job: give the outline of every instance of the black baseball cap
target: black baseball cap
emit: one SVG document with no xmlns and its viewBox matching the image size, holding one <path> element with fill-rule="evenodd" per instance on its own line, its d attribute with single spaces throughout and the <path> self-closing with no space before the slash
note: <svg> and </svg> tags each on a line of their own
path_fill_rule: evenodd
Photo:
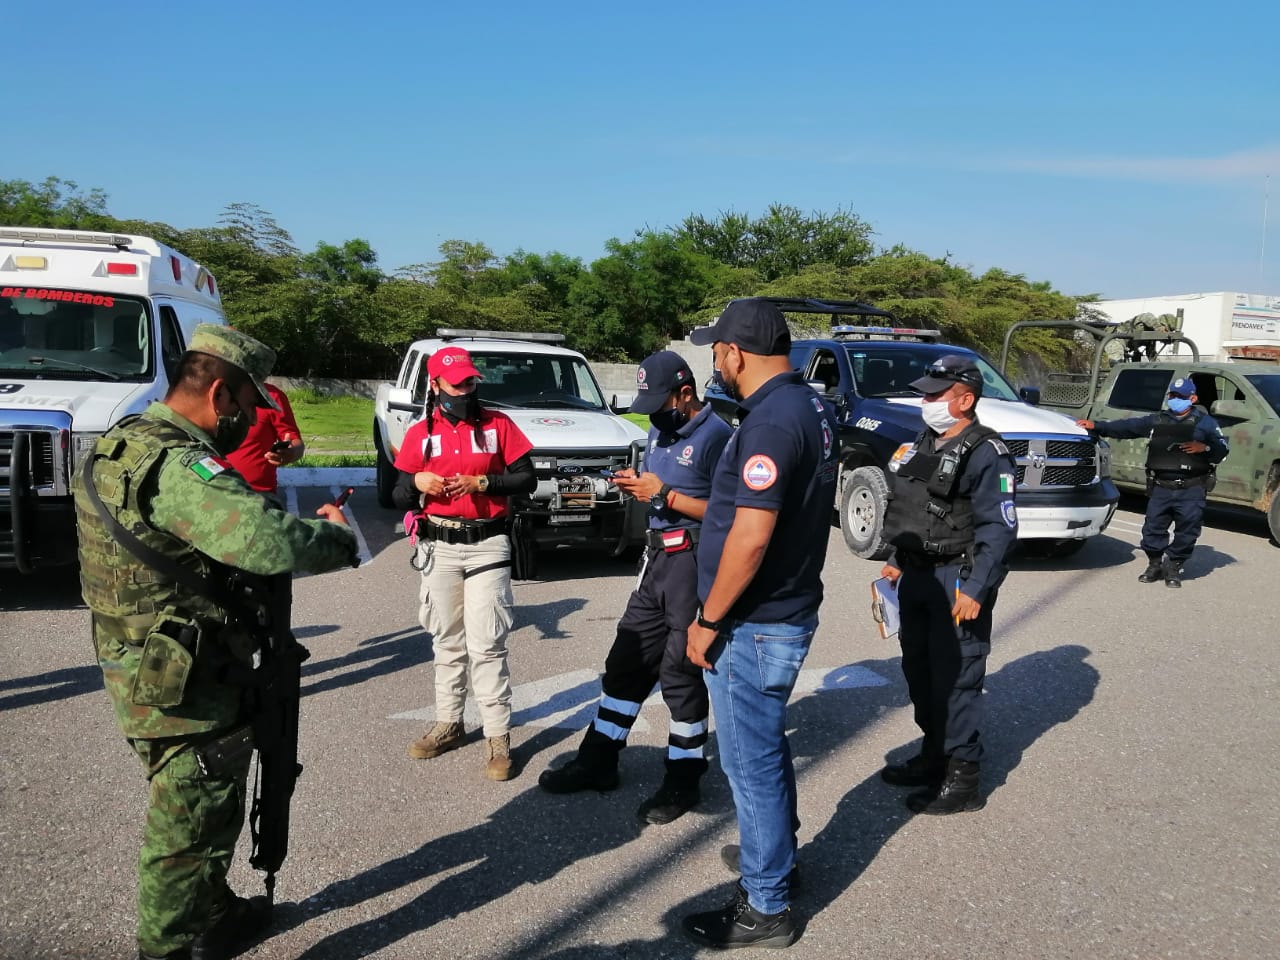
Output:
<svg viewBox="0 0 1280 960">
<path fill-rule="evenodd" d="M 747 298 L 730 301 L 714 325 L 693 330 L 688 339 L 695 345 L 704 346 L 719 342 L 737 344 L 743 352 L 766 356 L 788 355 L 791 347 L 791 336 L 783 313 L 772 301 L 762 298 Z"/>
<path fill-rule="evenodd" d="M 981 396 L 984 383 L 982 374 L 972 357 L 961 355 L 946 355 L 935 360 L 925 371 L 925 375 L 910 383 L 909 386 L 923 394 L 939 393 L 946 390 L 954 383 L 960 383 L 970 388 L 976 396 Z"/>
<path fill-rule="evenodd" d="M 677 352 L 664 350 L 647 357 L 639 366 L 636 377 L 636 396 L 630 407 L 631 412 L 645 415 L 654 413 L 661 409 L 672 392 L 687 384 L 693 384 L 693 374 L 687 362 Z"/>
</svg>

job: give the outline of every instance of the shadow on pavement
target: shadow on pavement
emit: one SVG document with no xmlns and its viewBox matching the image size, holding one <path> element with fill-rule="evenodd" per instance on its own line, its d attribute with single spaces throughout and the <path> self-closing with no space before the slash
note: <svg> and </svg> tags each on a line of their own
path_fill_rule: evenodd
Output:
<svg viewBox="0 0 1280 960">
<path fill-rule="evenodd" d="M 353 650 L 340 656 L 321 660 L 311 659 L 302 665 L 303 695 L 310 695 L 361 683 L 367 680 L 424 664 L 432 659 L 432 647 L 428 637 L 417 624 L 401 630 L 365 639 Z M 334 671 L 344 671 L 323 679 L 314 678 Z M 346 669 L 358 665 L 364 665 L 357 669 Z"/>
<path fill-rule="evenodd" d="M 78 566 L 43 569 L 35 574 L 21 574 L 13 570 L 0 571 L 0 610 L 23 611 L 84 609 L 85 605 L 81 596 Z"/>
<path fill-rule="evenodd" d="M 41 703 L 45 703 L 103 690 L 103 677 L 100 669 L 95 665 L 60 669 L 26 677 L 0 680 L 0 712 Z"/>
</svg>

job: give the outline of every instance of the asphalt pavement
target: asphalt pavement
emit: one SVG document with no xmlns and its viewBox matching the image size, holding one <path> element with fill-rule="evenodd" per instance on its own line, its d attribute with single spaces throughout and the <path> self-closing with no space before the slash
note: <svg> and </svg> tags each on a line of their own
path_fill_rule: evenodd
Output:
<svg viewBox="0 0 1280 960">
<path fill-rule="evenodd" d="M 852 557 L 832 530 L 820 628 L 791 705 L 790 727 L 799 780 L 802 887 L 793 904 L 805 927 L 791 954 L 807 958 L 1263 958 L 1280 956 L 1280 810 L 1279 555 L 1259 517 L 1212 513 L 1181 590 L 1139 583 L 1138 504 L 1127 502 L 1107 533 L 1067 560 L 1020 560 L 999 596 L 988 676 L 984 811 L 944 818 L 914 817 L 876 773 L 885 760 L 908 757 L 917 743 L 895 642 L 880 639 L 869 616 L 870 584 L 880 566 Z M 297 579 L 295 630 L 313 654 L 304 668 L 302 776 L 294 802 L 290 855 L 279 877 L 272 935 L 244 953 L 251 957 L 613 960 L 711 955 L 682 940 L 680 917 L 728 902 L 734 878 L 720 865 L 719 849 L 738 839 L 729 789 L 713 758 L 700 809 L 665 827 L 641 826 L 634 811 L 661 779 L 666 713 L 657 696 L 642 710 L 616 792 L 557 797 L 539 791 L 537 773 L 568 756 L 592 716 L 600 671 L 636 571 L 631 561 L 578 550 L 544 556 L 537 580 L 515 584 L 516 626 L 510 638 L 518 777 L 503 784 L 483 779 L 483 742 L 471 713 L 466 747 L 431 761 L 411 761 L 404 750 L 432 718 L 430 647 L 416 621 L 417 578 L 395 516 L 362 487 L 349 503 L 368 559 L 361 568 Z M 94 659 L 74 571 L 0 576 L 0 957 L 133 958 L 135 872 L 146 790 L 137 762 L 117 733 Z M 248 867 L 246 837 L 231 880 L 244 895 L 261 892 L 261 877 Z M 295 489 L 294 509 L 306 516 L 332 494 L 328 486 Z"/>
</svg>

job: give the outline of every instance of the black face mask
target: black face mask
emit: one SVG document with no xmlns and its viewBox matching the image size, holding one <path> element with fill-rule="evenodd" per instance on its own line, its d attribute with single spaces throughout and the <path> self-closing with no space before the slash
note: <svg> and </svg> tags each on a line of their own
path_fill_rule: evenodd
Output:
<svg viewBox="0 0 1280 960">
<path fill-rule="evenodd" d="M 444 414 L 456 421 L 478 422 L 480 417 L 481 409 L 479 398 L 476 392 L 460 395 L 451 395 L 441 391 L 437 396 L 437 403 Z"/>
<path fill-rule="evenodd" d="M 688 414 L 677 408 L 667 408 L 651 414 L 649 418 L 652 425 L 663 433 L 675 433 L 690 420 Z"/>
</svg>

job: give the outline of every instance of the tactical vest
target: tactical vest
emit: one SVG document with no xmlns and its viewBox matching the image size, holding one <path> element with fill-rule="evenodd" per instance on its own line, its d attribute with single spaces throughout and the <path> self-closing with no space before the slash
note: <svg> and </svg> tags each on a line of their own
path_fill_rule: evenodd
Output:
<svg viewBox="0 0 1280 960">
<path fill-rule="evenodd" d="M 918 437 L 908 458 L 900 462 L 898 469 L 890 472 L 892 497 L 886 509 L 884 538 L 903 555 L 934 559 L 951 558 L 967 553 L 972 549 L 974 526 L 972 504 L 969 498 L 957 495 L 957 485 L 972 452 L 980 443 L 1000 436 L 997 432 L 975 421 L 957 436 L 958 442 L 948 450 L 925 452 L 922 448 L 932 435 L 931 447 L 936 447 L 937 438 L 926 431 Z"/>
<path fill-rule="evenodd" d="M 75 500 L 79 533 L 79 556 L 83 597 L 100 624 L 126 643 L 139 643 L 146 637 L 159 612 L 170 606 L 189 618 L 220 624 L 224 615 L 213 603 L 161 578 L 110 536 L 76 477 Z M 139 497 L 154 494 L 155 474 L 167 450 L 192 447 L 195 441 L 185 430 L 167 421 L 140 416 L 127 418 L 98 440 L 93 451 L 93 481 L 101 500 L 119 522 L 152 549 L 181 565 L 209 576 L 215 564 L 180 540 L 147 524 L 140 508 Z"/>
<path fill-rule="evenodd" d="M 1163 479 L 1171 477 L 1198 477 L 1207 475 L 1212 470 L 1205 454 L 1190 454 L 1179 449 L 1179 444 L 1193 440 L 1196 427 L 1203 415 L 1198 409 L 1193 411 L 1183 418 L 1176 418 L 1166 412 L 1161 413 L 1152 430 L 1147 451 L 1146 470 Z"/>
</svg>

